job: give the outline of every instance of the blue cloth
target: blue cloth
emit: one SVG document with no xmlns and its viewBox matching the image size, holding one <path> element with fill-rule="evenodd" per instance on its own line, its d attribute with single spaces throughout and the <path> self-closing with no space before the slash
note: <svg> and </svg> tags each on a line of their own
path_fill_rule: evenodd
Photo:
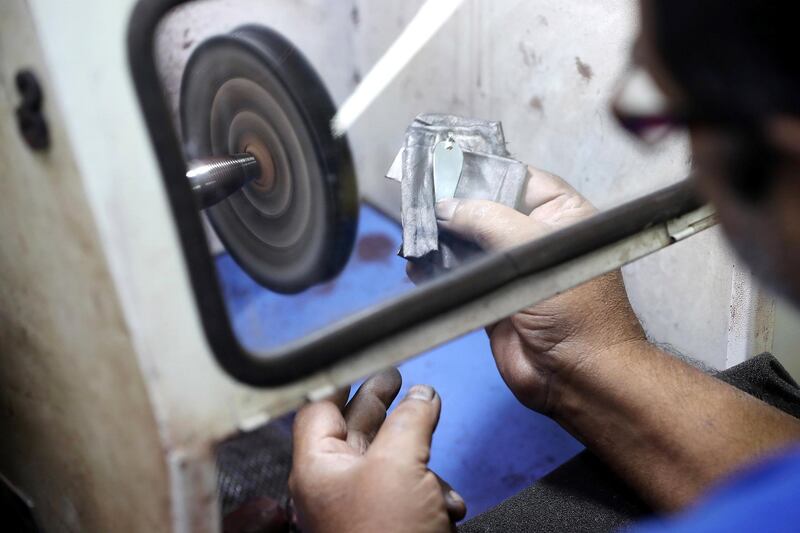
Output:
<svg viewBox="0 0 800 533">
<path fill-rule="evenodd" d="M 697 506 L 673 518 L 644 524 L 632 530 L 636 533 L 707 533 L 747 531 L 776 533 L 800 531 L 800 446 L 774 456 L 737 474 L 713 492 Z"/>
</svg>

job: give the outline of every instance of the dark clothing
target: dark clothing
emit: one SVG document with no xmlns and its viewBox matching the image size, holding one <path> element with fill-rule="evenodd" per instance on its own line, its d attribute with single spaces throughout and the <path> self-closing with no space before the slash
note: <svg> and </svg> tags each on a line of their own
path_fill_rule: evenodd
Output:
<svg viewBox="0 0 800 533">
<path fill-rule="evenodd" d="M 584 451 L 529 487 L 490 510 L 466 522 L 458 528 L 460 533 L 513 532 L 596 532 L 617 530 L 652 516 L 653 512 L 606 466 L 590 452 Z M 776 359 L 768 354 L 763 354 L 730 369 L 717 373 L 716 377 L 800 419 L 800 388 Z"/>
<path fill-rule="evenodd" d="M 796 533 L 800 522 L 800 508 L 797 504 L 797 495 L 800 490 L 800 447 L 793 447 L 778 452 L 734 474 L 724 483 L 710 491 L 699 503 L 676 516 L 652 520 L 648 523 L 638 525 L 631 529 L 631 533 L 729 533 L 733 531 L 783 533 Z"/>
</svg>

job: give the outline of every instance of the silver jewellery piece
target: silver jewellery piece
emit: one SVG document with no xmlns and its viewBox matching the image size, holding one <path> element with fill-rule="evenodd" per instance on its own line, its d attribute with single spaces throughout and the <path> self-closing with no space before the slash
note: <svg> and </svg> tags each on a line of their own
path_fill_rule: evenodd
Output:
<svg viewBox="0 0 800 533">
<path fill-rule="evenodd" d="M 446 139 L 437 143 L 434 147 L 433 154 L 433 176 L 435 199 L 437 201 L 448 198 L 453 198 L 454 196 L 461 176 L 464 156 L 462 151 L 454 139 L 452 132 L 448 132 Z"/>
</svg>

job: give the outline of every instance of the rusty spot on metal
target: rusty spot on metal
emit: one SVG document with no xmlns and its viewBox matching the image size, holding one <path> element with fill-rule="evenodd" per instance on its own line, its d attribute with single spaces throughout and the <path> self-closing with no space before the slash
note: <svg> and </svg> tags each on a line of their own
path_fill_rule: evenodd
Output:
<svg viewBox="0 0 800 533">
<path fill-rule="evenodd" d="M 576 67 L 579 74 L 587 83 L 592 79 L 594 74 L 592 69 L 590 65 L 583 62 L 577 55 L 575 58 Z"/>
<path fill-rule="evenodd" d="M 323 295 L 325 294 L 329 294 L 334 291 L 336 285 L 336 281 L 335 280 L 319 285 L 314 288 L 315 293 Z"/>
<path fill-rule="evenodd" d="M 356 250 L 357 258 L 364 262 L 379 262 L 388 260 L 392 256 L 396 246 L 393 240 L 388 236 L 382 233 L 374 233 L 363 236 L 358 242 Z"/>
</svg>

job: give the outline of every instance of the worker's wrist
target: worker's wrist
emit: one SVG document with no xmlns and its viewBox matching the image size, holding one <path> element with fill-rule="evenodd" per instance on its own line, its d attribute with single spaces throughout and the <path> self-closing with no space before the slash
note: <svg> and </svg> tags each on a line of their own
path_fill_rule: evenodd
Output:
<svg viewBox="0 0 800 533">
<path fill-rule="evenodd" d="M 612 403 L 603 401 L 624 394 L 630 379 L 636 379 L 625 371 L 633 361 L 652 356 L 658 349 L 643 337 L 636 337 L 588 350 L 580 358 L 576 358 L 574 364 L 553 376 L 548 404 L 549 415 L 568 429 L 576 419 L 590 411 L 600 411 Z"/>
</svg>

